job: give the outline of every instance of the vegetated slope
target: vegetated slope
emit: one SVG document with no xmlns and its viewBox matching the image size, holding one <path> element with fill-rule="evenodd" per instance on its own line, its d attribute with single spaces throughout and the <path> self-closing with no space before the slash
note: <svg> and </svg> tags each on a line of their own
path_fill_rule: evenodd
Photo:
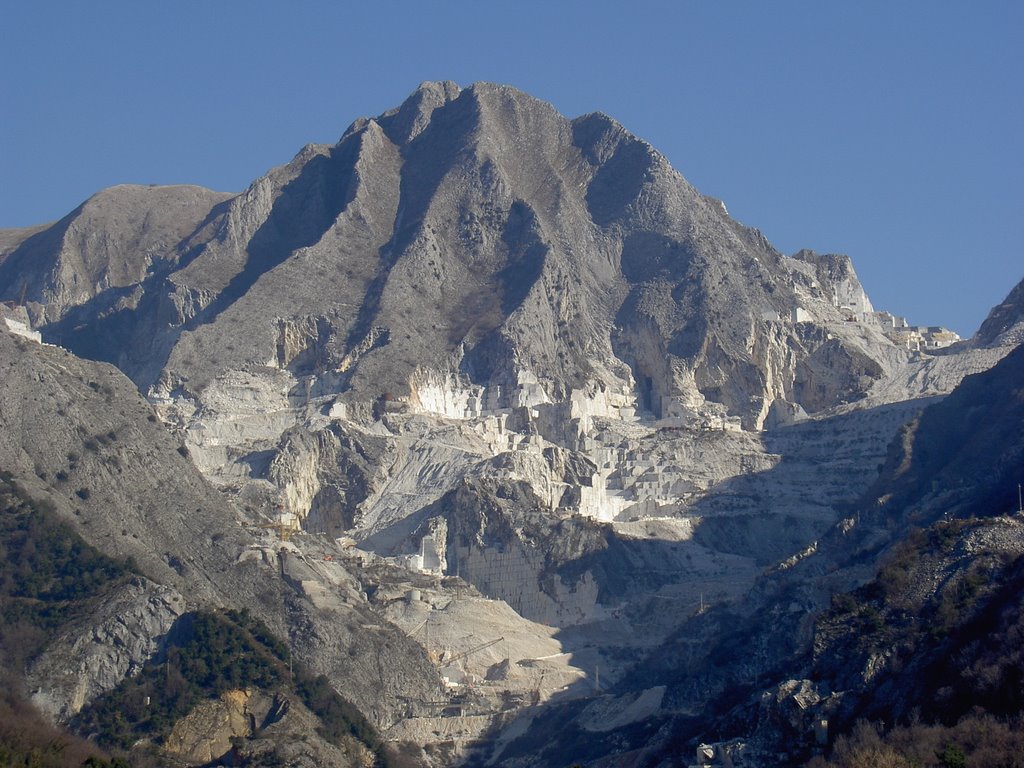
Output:
<svg viewBox="0 0 1024 768">
<path fill-rule="evenodd" d="M 223 760 L 250 765 L 390 765 L 388 751 L 374 728 L 353 705 L 341 698 L 323 675 L 317 677 L 291 659 L 288 647 L 271 635 L 268 629 L 245 610 L 221 612 L 199 611 L 183 617 L 160 657 L 148 662 L 135 676 L 123 680 L 117 687 L 94 700 L 72 720 L 71 726 L 107 748 L 139 751 L 138 742 L 156 746 L 188 765 Z M 151 747 L 147 752 L 155 758 L 161 753 Z M 226 722 L 216 722 L 227 711 Z"/>
<path fill-rule="evenodd" d="M 891 553 L 876 579 L 853 593 L 838 595 L 816 626 L 813 676 L 835 692 L 827 707 L 833 734 L 849 732 L 857 718 L 884 722 L 887 727 L 923 723 L 952 728 L 963 718 L 990 715 L 1019 721 L 1024 712 L 1021 682 L 1024 678 L 1024 518 L 1001 516 L 944 521 L 913 533 Z M 1003 758 L 1015 756 L 1015 752 L 1004 752 Z"/>
<path fill-rule="evenodd" d="M 60 544 L 45 568 L 31 559 L 23 562 L 35 576 L 17 588 L 25 590 L 51 573 L 52 589 L 72 590 L 71 598 L 97 577 L 68 572 L 86 554 L 100 564 L 130 559 L 137 576 L 113 578 L 100 596 L 90 597 L 89 610 L 74 608 L 55 625 L 41 596 L 13 594 L 14 607 L 29 610 L 28 621 L 4 622 L 16 645 L 46 629 L 46 639 L 30 657 L 5 655 L 12 675 L 25 680 L 34 704 L 55 721 L 66 722 L 90 702 L 117 688 L 125 677 L 157 659 L 197 609 L 245 608 L 264 621 L 278 638 L 292 638 L 292 652 L 306 661 L 311 681 L 326 673 L 325 682 L 366 708 L 378 722 L 393 717 L 388 691 L 398 686 L 427 698 L 437 689 L 437 676 L 418 645 L 354 600 L 315 606 L 306 592 L 320 584 L 297 548 L 278 556 L 273 546 L 250 548 L 254 536 L 239 525 L 238 512 L 207 484 L 129 381 L 112 367 L 78 359 L 66 351 L 30 342 L 0 331 L 0 468 L 19 503 L 46 511 L 47 518 L 32 528 L 40 540 L 25 546 L 23 531 L 14 526 L 3 539 L 9 566 L 19 564 L 18 552 L 41 555 L 44 543 L 68 526 L 88 544 Z M 372 665 L 365 662 L 365 650 L 375 649 Z"/>
<path fill-rule="evenodd" d="M 766 578 L 759 591 L 771 599 L 747 622 L 762 636 L 779 636 L 767 623 L 781 625 L 790 636 L 791 654 L 774 670 L 764 670 L 770 687 L 752 685 L 717 703 L 719 712 L 732 708 L 711 727 L 697 722 L 677 733 L 745 736 L 762 749 L 787 749 L 794 759 L 807 759 L 815 749 L 814 721 L 827 718 L 839 765 L 866 765 L 864 756 L 876 747 L 875 761 L 892 748 L 905 760 L 925 759 L 911 747 L 915 732 L 923 743 L 943 742 L 941 752 L 955 736 L 959 747 L 978 760 L 1015 757 L 1011 732 L 984 719 L 986 714 L 1016 720 L 1022 715 L 1020 680 L 1024 678 L 1024 660 L 1019 653 L 1024 591 L 1024 519 L 1018 513 L 1017 484 L 1024 475 L 1024 389 L 1024 348 L 1017 347 L 992 369 L 966 378 L 952 394 L 923 411 L 894 441 L 881 475 L 859 506 L 819 544 L 818 552 L 788 570 Z M 814 623 L 790 621 L 784 603 L 814 589 L 834 591 L 831 604 Z M 887 746 L 866 727 L 853 727 L 860 717 L 902 727 Z M 988 742 L 962 738 L 970 723 L 992 735 Z M 851 592 L 841 586 L 850 578 L 864 584 Z M 923 764 L 944 765 L 934 753 Z M 753 650 L 758 644 L 739 640 L 739 647 Z"/>
<path fill-rule="evenodd" d="M 0 333 L 0 426 L 0 464 L 30 495 L 46 500 L 91 544 L 106 553 L 121 557 L 133 556 L 142 572 L 152 579 L 199 596 L 212 596 L 230 584 L 211 582 L 228 571 L 246 544 L 224 499 L 211 489 L 188 459 L 181 444 L 158 422 L 150 407 L 120 372 L 110 366 L 84 361 L 62 349 L 34 344 L 5 332 Z"/>
<path fill-rule="evenodd" d="M 818 759 L 813 765 L 868 766 L 886 758 L 892 765 L 1019 765 L 1022 745 L 1024 658 L 1021 653 L 1024 625 L 1024 521 L 1018 515 L 944 521 L 913 533 L 893 551 L 876 579 L 855 592 L 836 596 L 830 610 L 817 622 L 813 672 L 820 686 L 837 691 L 822 704 L 835 739 L 829 761 Z"/>
<path fill-rule="evenodd" d="M 47 640 L 76 618 L 94 610 L 98 603 L 109 597 L 131 574 L 126 564 L 109 559 L 84 543 L 69 527 L 58 520 L 50 507 L 28 500 L 6 474 L 0 474 L 0 687 L 0 765 L 78 766 L 90 757 L 99 762 L 108 756 L 94 744 L 88 744 L 52 726 L 29 703 L 23 672 L 45 646 Z"/>
<path fill-rule="evenodd" d="M 787 599 L 800 584 L 837 591 L 812 629 L 807 625 L 784 674 L 790 679 L 773 688 L 769 706 L 755 699 L 733 712 L 735 729 L 746 716 L 749 730 L 807 757 L 814 745 L 813 719 L 828 718 L 831 737 L 850 731 L 858 717 L 908 725 L 915 719 L 950 727 L 960 718 L 983 710 L 1001 717 L 1020 717 L 1022 661 L 1018 650 L 1021 629 L 1024 520 L 1017 513 L 1017 484 L 1024 475 L 1024 389 L 1024 347 L 1017 347 L 989 371 L 969 376 L 949 396 L 927 408 L 900 432 L 878 479 L 859 506 L 821 542 L 818 553 L 775 580 L 780 600 Z M 864 584 L 851 593 L 842 588 L 843 573 Z"/>
</svg>

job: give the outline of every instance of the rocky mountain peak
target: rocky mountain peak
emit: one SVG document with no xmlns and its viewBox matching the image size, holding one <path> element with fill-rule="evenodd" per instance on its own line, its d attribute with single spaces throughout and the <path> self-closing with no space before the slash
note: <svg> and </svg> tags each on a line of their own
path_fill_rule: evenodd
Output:
<svg viewBox="0 0 1024 768">
<path fill-rule="evenodd" d="M 138 284 L 156 263 L 167 259 L 181 241 L 191 235 L 218 205 L 233 196 L 190 185 L 154 186 L 123 184 L 100 191 L 55 224 L 20 241 L 0 263 L 0 285 L 5 286 L 4 298 L 15 298 L 23 282 L 27 284 L 26 297 L 38 322 L 58 321 L 69 308 L 94 300 L 97 296 Z"/>
<path fill-rule="evenodd" d="M 505 85 L 425 83 L 398 108 L 354 123 L 336 144 L 310 144 L 234 197 L 190 187 L 120 187 L 101 192 L 56 224 L 0 235 L 0 350 L 9 398 L 0 400 L 0 467 L 23 487 L 44 498 L 94 546 L 134 559 L 154 583 L 125 599 L 147 604 L 167 585 L 199 604 L 247 605 L 397 741 L 432 747 L 431 765 L 447 765 L 470 744 L 500 732 L 489 765 L 556 741 L 558 758 L 583 749 L 596 760 L 650 737 L 656 719 L 733 698 L 798 650 L 810 618 L 832 589 L 866 577 L 862 558 L 896 536 L 887 505 L 908 495 L 955 498 L 933 480 L 943 472 L 966 490 L 980 472 L 1008 487 L 1018 454 L 1019 398 L 997 404 L 984 434 L 974 424 L 992 390 L 1016 381 L 1020 354 L 945 399 L 950 409 L 920 416 L 926 401 L 1005 356 L 1020 326 L 1020 285 L 979 334 L 995 346 L 933 347 L 952 337 L 873 309 L 848 256 L 801 251 L 789 258 L 688 183 L 653 147 L 604 114 L 566 119 L 551 106 Z M 131 663 L 144 663 L 181 612 L 177 603 L 141 629 Z M 534 733 L 533 714 L 554 694 L 583 717 L 553 715 L 559 734 Z M 83 653 L 67 641 L 50 649 L 39 676 L 52 678 Z M 780 683 L 772 707 L 821 699 L 809 682 Z M 130 666 L 126 660 L 94 690 L 116 687 Z M 70 698 L 63 681 L 47 693 L 63 712 Z M 130 376 L 143 401 L 118 371 L 80 357 L 109 361 Z M 811 570 L 830 583 L 797 584 Z"/>
<path fill-rule="evenodd" d="M 124 274 L 104 297 L 40 287 L 40 299 L 60 293 L 62 301 L 46 310 L 52 336 L 83 352 L 117 347 L 120 363 L 144 390 L 156 383 L 163 392 L 184 384 L 195 397 L 219 375 L 271 364 L 334 392 L 353 406 L 387 394 L 416 403 L 417 380 L 437 376 L 490 391 L 496 406 L 506 407 L 523 374 L 536 379 L 544 400 L 566 402 L 572 390 L 594 387 L 631 393 L 641 408 L 663 418 L 737 417 L 747 428 L 759 427 L 776 398 L 816 411 L 859 394 L 892 352 L 881 334 L 849 333 L 841 324 L 839 284 L 869 305 L 849 263 L 819 257 L 782 258 L 760 234 L 731 220 L 721 205 L 699 194 L 650 146 L 601 113 L 567 120 L 550 105 L 507 86 L 479 82 L 464 89 L 445 83 L 424 83 L 398 108 L 371 120 L 357 121 L 334 147 L 311 145 L 220 208 L 162 204 L 178 238 L 151 224 L 132 207 L 89 222 L 90 231 L 110 228 L 108 240 L 141 241 L 137 226 L 164 240 L 147 251 L 160 268 Z M 60 283 L 89 280 L 93 293 L 105 294 L 99 268 L 117 254 L 94 249 Z M 809 360 L 825 345 L 846 350 L 829 360 L 847 360 L 825 379 Z M 281 354 L 281 334 L 307 327 L 293 342 L 313 364 L 296 368 L 293 353 Z M 44 232 L 21 251 L 53 258 Z M 814 328 L 789 323 L 798 308 Z"/>
<path fill-rule="evenodd" d="M 979 329 L 974 339 L 974 344 L 982 346 L 996 346 L 1018 344 L 1024 339 L 1024 279 L 1010 291 L 1002 303 L 993 308 Z"/>
<path fill-rule="evenodd" d="M 434 110 L 458 97 L 462 89 L 452 81 L 436 82 L 428 81 L 421 84 L 400 107 L 383 114 L 377 120 L 383 127 L 389 138 L 395 145 L 404 145 L 416 138 L 429 122 Z"/>
</svg>

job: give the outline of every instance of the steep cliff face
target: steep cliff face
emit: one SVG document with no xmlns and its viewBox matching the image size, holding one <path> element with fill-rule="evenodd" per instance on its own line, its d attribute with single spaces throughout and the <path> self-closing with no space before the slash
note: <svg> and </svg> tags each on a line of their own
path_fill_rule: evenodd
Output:
<svg viewBox="0 0 1024 768">
<path fill-rule="evenodd" d="M 1002 303 L 993 308 L 977 332 L 974 343 L 979 346 L 1011 346 L 1020 344 L 1024 339 L 1024 279 L 1010 291 Z"/>
<path fill-rule="evenodd" d="M 159 191 L 120 187 L 100 194 L 62 222 L 25 240 L 3 263 L 12 276 L 27 262 L 60 265 L 30 276 L 32 307 L 52 336 L 73 349 L 112 359 L 146 391 L 187 395 L 203 404 L 219 376 L 270 366 L 294 376 L 293 397 L 335 392 L 354 407 L 382 396 L 410 399 L 418 371 L 485 388 L 491 407 L 507 407 L 524 370 L 537 378 L 537 397 L 564 403 L 575 388 L 624 389 L 655 415 L 680 415 L 706 403 L 756 429 L 776 398 L 816 411 L 859 395 L 893 363 L 891 345 L 871 328 L 846 329 L 842 308 L 871 308 L 847 259 L 806 254 L 784 259 L 761 235 L 732 221 L 717 202 L 700 196 L 654 149 L 602 114 L 567 120 L 546 104 L 505 86 L 426 83 L 397 111 L 354 123 L 335 146 L 310 146 L 230 200 L 187 187 Z"/>
<path fill-rule="evenodd" d="M 829 610 L 816 622 L 812 674 L 834 692 L 824 706 L 838 729 L 850 729 L 856 718 L 885 719 L 890 725 L 910 722 L 914 708 L 926 720 L 952 724 L 978 706 L 1003 717 L 1020 715 L 1024 705 L 1017 682 L 1024 668 L 1016 641 L 1024 622 L 1020 593 L 1024 574 L 1024 520 L 1015 514 L 942 522 L 911 535 L 896 548 L 874 580 L 856 592 L 837 596 Z"/>
<path fill-rule="evenodd" d="M 686 182 L 654 149 L 602 114 L 565 119 L 550 106 L 504 86 L 426 83 L 396 110 L 354 122 L 335 145 L 310 145 L 233 197 L 189 187 L 108 189 L 53 226 L 0 234 L 0 298 L 17 300 L 24 285 L 28 315 L 48 340 L 121 369 L 86 362 L 67 351 L 0 335 L 0 465 L 30 494 L 49 501 L 91 544 L 116 557 L 133 557 L 144 579 L 118 592 L 111 608 L 61 635 L 33 666 L 41 706 L 62 719 L 151 658 L 187 608 L 245 604 L 377 725 L 414 735 L 440 766 L 489 729 L 498 744 L 491 756 L 557 749 L 530 707 L 566 686 L 556 699 L 600 694 L 598 679 L 620 688 L 608 699 L 566 705 L 580 747 L 596 759 L 648 739 L 664 717 L 706 705 L 717 714 L 774 675 L 809 643 L 811 620 L 831 592 L 869 579 L 872 560 L 911 515 L 883 502 L 952 499 L 962 492 L 928 485 L 939 472 L 968 488 L 985 454 L 971 425 L 1021 421 L 977 394 L 948 398 L 964 414 L 953 441 L 920 410 L 1004 356 L 1018 340 L 1015 291 L 974 342 L 935 354 L 913 352 L 887 334 L 846 256 L 802 251 L 788 258 Z M 479 594 L 460 608 L 458 595 L 473 590 L 512 606 L 544 650 L 458 666 L 475 644 L 459 617 L 494 613 Z M 790 679 L 771 694 L 782 708 L 821 695 Z M 883 481 L 860 517 L 851 513 L 882 467 Z M 888 439 L 906 424 L 907 454 L 887 453 Z M 214 754 L 230 727 L 189 746 Z M 444 626 L 446 650 L 414 635 Z M 439 672 L 457 679 L 450 700 L 440 689 Z M 457 687 L 493 671 L 492 686 Z M 208 709 L 231 718 L 225 701 Z"/>
</svg>

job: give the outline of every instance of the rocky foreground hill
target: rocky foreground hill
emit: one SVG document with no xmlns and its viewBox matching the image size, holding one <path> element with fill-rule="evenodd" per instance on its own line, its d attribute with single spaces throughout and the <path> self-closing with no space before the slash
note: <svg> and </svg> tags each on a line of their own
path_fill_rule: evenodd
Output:
<svg viewBox="0 0 1024 768">
<path fill-rule="evenodd" d="M 740 739 L 718 750 L 751 765 L 812 756 L 815 722 L 832 718 L 832 736 L 857 718 L 887 662 L 838 652 L 867 597 L 831 600 L 871 582 L 912 526 L 938 525 L 939 516 L 980 518 L 1020 472 L 1019 423 L 1011 382 L 1024 320 L 1018 286 L 968 342 L 940 329 L 917 328 L 871 305 L 847 257 L 802 251 L 788 258 L 686 182 L 657 151 L 603 114 L 569 119 L 508 86 L 426 83 L 397 110 L 354 122 L 335 146 L 312 145 L 235 196 L 192 187 L 116 187 L 100 192 L 56 224 L 0 233 L 0 298 L 8 301 L 0 331 L 0 459 L 11 518 L 50 527 L 117 565 L 89 593 L 50 592 L 66 604 L 37 649 L 9 633 L 3 665 L 46 717 L 131 758 L 197 764 L 223 758 L 318 764 L 628 764 L 668 765 L 691 759 L 699 741 Z M 192 657 L 212 648 L 229 674 L 203 677 Z M 1016 557 L 1017 526 L 1011 519 L 1000 527 L 1000 557 Z M 919 691 L 893 695 L 890 715 L 909 713 Z M 4 611 L 41 596 L 10 589 Z M 115 734 L 105 723 L 118 711 L 136 718 Z M 901 610 L 921 613 L 935 596 L 923 592 Z M 138 708 L 140 698 L 167 704 L 158 719 Z M 4 545 L 31 563 L 21 533 Z M 29 635 L 42 627 L 33 613 L 18 624 Z M 172 666 L 182 681 L 168 699 Z M 31 325 L 47 345 L 25 337 Z"/>
</svg>

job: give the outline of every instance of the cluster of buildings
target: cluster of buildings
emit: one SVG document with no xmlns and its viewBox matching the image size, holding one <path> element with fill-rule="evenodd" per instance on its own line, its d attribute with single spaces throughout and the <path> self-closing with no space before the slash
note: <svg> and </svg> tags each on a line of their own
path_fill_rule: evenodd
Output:
<svg viewBox="0 0 1024 768">
<path fill-rule="evenodd" d="M 847 321 L 878 325 L 888 338 L 896 344 L 914 352 L 931 351 L 947 347 L 961 340 L 958 334 L 944 327 L 938 326 L 911 326 L 904 317 L 897 316 L 885 311 L 876 311 L 857 281 L 848 278 L 837 282 L 833 290 L 833 305 L 846 315 Z M 799 322 L 808 318 L 804 310 L 798 308 L 793 311 L 792 322 Z M 799 317 L 802 312 L 805 316 Z"/>
<path fill-rule="evenodd" d="M 930 351 L 947 347 L 961 340 L 960 336 L 955 332 L 940 326 L 909 326 L 906 319 L 883 311 L 870 313 L 865 319 L 869 319 L 879 324 L 887 337 L 897 344 L 905 347 L 911 351 Z"/>
</svg>

